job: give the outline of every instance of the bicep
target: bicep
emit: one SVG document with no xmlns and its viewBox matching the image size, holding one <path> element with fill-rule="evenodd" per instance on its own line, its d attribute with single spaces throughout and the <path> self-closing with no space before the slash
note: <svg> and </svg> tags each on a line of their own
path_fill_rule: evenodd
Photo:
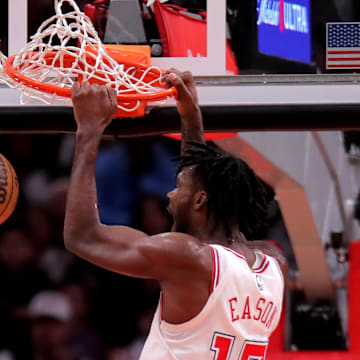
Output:
<svg viewBox="0 0 360 360">
<path fill-rule="evenodd" d="M 142 259 L 137 247 L 139 243 L 147 241 L 148 237 L 145 233 L 125 226 L 113 226 L 99 225 L 91 231 L 78 237 L 78 239 L 74 239 L 69 249 L 78 256 L 98 266 L 114 272 L 122 273 L 126 275 L 134 275 L 137 271 L 141 271 L 140 267 L 146 267 L 146 262 Z"/>
<path fill-rule="evenodd" d="M 182 275 L 182 273 L 189 271 L 198 266 L 199 260 L 198 256 L 204 246 L 191 237 L 184 234 L 176 234 L 172 233 L 149 236 L 144 233 L 131 228 L 120 226 L 107 226 L 101 225 L 92 233 L 92 238 L 85 241 L 80 241 L 77 247 L 71 250 L 79 256 L 96 265 L 111 271 L 134 277 L 147 278 L 163 280 Z"/>
</svg>

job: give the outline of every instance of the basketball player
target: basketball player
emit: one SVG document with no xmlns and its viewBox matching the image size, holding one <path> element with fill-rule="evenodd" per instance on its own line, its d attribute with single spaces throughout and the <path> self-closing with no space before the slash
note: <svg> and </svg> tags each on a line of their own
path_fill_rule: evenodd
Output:
<svg viewBox="0 0 360 360">
<path fill-rule="evenodd" d="M 64 234 L 66 247 L 75 254 L 103 268 L 133 277 L 157 279 L 161 287 L 161 297 L 148 338 L 142 351 L 141 360 L 160 360 L 181 359 L 192 360 L 265 359 L 269 336 L 278 324 L 283 302 L 284 281 L 281 269 L 286 267 L 286 262 L 280 252 L 263 242 L 250 242 L 258 226 L 264 220 L 265 206 L 259 181 L 253 171 L 241 160 L 214 150 L 205 145 L 201 112 L 198 105 L 196 92 L 191 73 L 172 70 L 165 77 L 167 85 L 176 87 L 178 91 L 177 107 L 182 121 L 182 150 L 176 188 L 168 194 L 169 210 L 174 220 L 172 232 L 151 236 L 131 228 L 123 226 L 105 226 L 100 223 L 97 205 L 95 177 L 95 165 L 99 144 L 104 130 L 110 123 L 116 108 L 116 95 L 114 90 L 105 86 L 74 83 L 72 94 L 75 116 L 78 127 L 76 135 L 76 150 L 67 203 Z"/>
</svg>

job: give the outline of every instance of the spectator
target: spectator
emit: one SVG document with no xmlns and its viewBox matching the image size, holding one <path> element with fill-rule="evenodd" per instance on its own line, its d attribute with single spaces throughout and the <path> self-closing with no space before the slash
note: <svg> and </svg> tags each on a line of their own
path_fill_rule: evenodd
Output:
<svg viewBox="0 0 360 360">
<path fill-rule="evenodd" d="M 31 207 L 26 211 L 25 222 L 32 235 L 36 249 L 37 262 L 39 266 L 47 275 L 53 284 L 58 284 L 62 282 L 66 273 L 71 265 L 74 261 L 74 257 L 65 250 L 62 241 L 62 224 L 57 224 L 47 209 L 39 207 Z"/>
<path fill-rule="evenodd" d="M 172 160 L 173 155 L 169 151 L 162 142 L 151 139 L 142 139 L 141 144 L 135 140 L 124 143 L 117 144 L 104 149 L 100 152 L 97 163 L 96 174 L 96 178 L 98 186 L 99 209 L 102 222 L 109 225 L 121 224 L 128 225 L 132 225 L 135 220 L 135 205 L 145 193 L 165 198 L 166 194 L 174 187 L 176 169 L 175 164 Z"/>
<path fill-rule="evenodd" d="M 26 333 L 27 329 L 26 325 L 27 305 L 32 296 L 39 291 L 46 289 L 50 286 L 50 281 L 44 272 L 35 264 L 36 260 L 34 248 L 31 238 L 24 229 L 11 225 L 2 225 L 0 236 L 0 281 L 1 285 L 0 300 L 0 349 L 8 348 L 21 356 L 22 346 L 26 341 Z"/>
<path fill-rule="evenodd" d="M 82 358 L 76 358 L 70 349 L 66 342 L 69 337 L 70 331 L 70 323 L 73 314 L 70 301 L 67 296 L 59 292 L 50 291 L 41 292 L 34 296 L 29 305 L 28 310 L 31 323 L 30 328 L 30 334 L 32 350 L 31 359 L 38 360 L 79 360 Z"/>
<path fill-rule="evenodd" d="M 159 197 L 155 196 L 148 195 L 143 197 L 139 204 L 138 223 L 136 226 L 142 231 L 149 235 L 153 235 L 169 231 L 171 230 L 172 221 L 170 216 L 166 209 L 166 204 L 165 200 Z"/>
<path fill-rule="evenodd" d="M 99 336 L 94 331 L 92 327 L 89 323 L 90 301 L 88 291 L 84 284 L 80 283 L 68 283 L 63 286 L 63 291 L 69 298 L 73 312 L 71 324 L 71 333 L 67 341 L 67 343 L 79 359 L 94 360 L 103 360 L 103 351 L 101 342 Z"/>
</svg>

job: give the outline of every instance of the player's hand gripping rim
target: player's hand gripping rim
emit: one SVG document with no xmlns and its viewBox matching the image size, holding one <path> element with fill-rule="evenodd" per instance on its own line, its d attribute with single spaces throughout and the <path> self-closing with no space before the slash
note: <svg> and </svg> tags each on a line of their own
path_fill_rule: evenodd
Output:
<svg viewBox="0 0 360 360">
<path fill-rule="evenodd" d="M 179 113 L 182 118 L 191 118 L 200 111 L 196 89 L 194 79 L 190 71 L 181 72 L 178 70 L 173 68 L 169 68 L 166 72 L 164 76 L 164 81 L 168 87 L 175 87 L 178 93 L 177 96 L 177 105 Z"/>
</svg>

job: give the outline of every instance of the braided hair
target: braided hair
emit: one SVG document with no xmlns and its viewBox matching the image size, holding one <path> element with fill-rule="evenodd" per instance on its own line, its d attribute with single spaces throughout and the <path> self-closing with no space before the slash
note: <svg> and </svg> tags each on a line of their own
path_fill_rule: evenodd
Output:
<svg viewBox="0 0 360 360">
<path fill-rule="evenodd" d="M 178 174 L 184 167 L 194 166 L 194 176 L 200 182 L 207 194 L 208 216 L 213 215 L 216 222 L 215 226 L 222 225 L 226 233 L 226 235 L 230 240 L 234 224 L 237 224 L 239 229 L 248 240 L 254 240 L 258 232 L 263 230 L 266 221 L 267 209 L 264 193 L 264 187 L 252 169 L 248 166 L 246 162 L 229 154 L 200 143 L 187 142 L 183 155 L 179 157 L 179 161 Z"/>
</svg>

